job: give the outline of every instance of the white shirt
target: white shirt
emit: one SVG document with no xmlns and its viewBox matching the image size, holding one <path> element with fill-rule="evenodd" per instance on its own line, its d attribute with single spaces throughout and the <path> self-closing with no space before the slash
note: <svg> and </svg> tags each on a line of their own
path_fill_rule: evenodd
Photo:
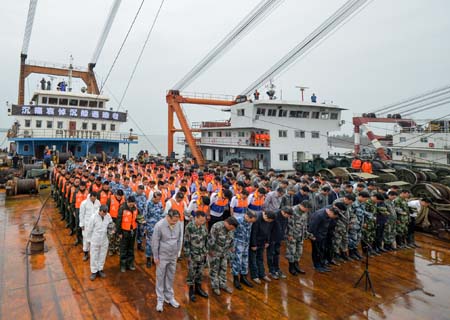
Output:
<svg viewBox="0 0 450 320">
<path fill-rule="evenodd" d="M 108 241 L 107 233 L 109 224 L 112 223 L 112 219 L 108 212 L 102 219 L 102 218 L 98 212 L 91 217 L 87 226 L 87 238 L 91 244 L 96 245 L 107 243 Z"/>
<path fill-rule="evenodd" d="M 100 206 L 101 205 L 99 200 L 97 199 L 93 202 L 91 201 L 89 195 L 88 198 L 83 201 L 82 202 L 80 206 L 79 219 L 79 227 L 83 227 L 87 226 L 93 214 L 98 213 Z"/>
<path fill-rule="evenodd" d="M 412 210 L 412 212 L 410 214 L 411 217 L 417 217 L 418 212 L 420 212 L 421 208 L 420 200 L 412 200 L 408 202 L 408 206 L 411 208 L 415 209 L 417 210 Z"/>
</svg>

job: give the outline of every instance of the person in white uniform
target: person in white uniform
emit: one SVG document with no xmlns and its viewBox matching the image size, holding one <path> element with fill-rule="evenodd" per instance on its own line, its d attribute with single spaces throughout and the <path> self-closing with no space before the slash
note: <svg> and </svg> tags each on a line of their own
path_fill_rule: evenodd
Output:
<svg viewBox="0 0 450 320">
<path fill-rule="evenodd" d="M 106 205 L 102 205 L 97 213 L 93 214 L 87 226 L 86 234 L 90 244 L 90 265 L 91 273 L 90 280 L 94 281 L 97 275 L 104 279 L 106 276 L 103 269 L 109 245 L 108 236 L 108 232 L 113 232 L 115 226 L 109 213 Z"/>
<path fill-rule="evenodd" d="M 82 230 L 83 242 L 83 253 L 84 251 L 83 261 L 89 260 L 89 240 L 86 234 L 86 228 L 91 218 L 94 214 L 98 213 L 100 206 L 100 202 L 97 198 L 97 192 L 91 192 L 88 198 L 82 202 L 80 206 L 79 219 L 79 226 Z"/>
</svg>

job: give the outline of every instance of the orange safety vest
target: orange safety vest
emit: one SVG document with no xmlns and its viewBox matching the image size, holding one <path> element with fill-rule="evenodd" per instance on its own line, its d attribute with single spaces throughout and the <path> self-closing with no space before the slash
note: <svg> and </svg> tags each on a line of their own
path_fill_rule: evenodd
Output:
<svg viewBox="0 0 450 320">
<path fill-rule="evenodd" d="M 252 201 L 248 206 L 249 209 L 257 211 L 261 211 L 262 209 L 262 207 L 265 201 L 265 196 L 261 196 L 256 190 L 255 192 Z"/>
<path fill-rule="evenodd" d="M 161 202 L 164 209 L 165 209 L 166 203 L 166 201 L 168 197 L 168 191 L 164 189 L 165 190 L 160 190 L 162 195 L 161 196 Z"/>
<path fill-rule="evenodd" d="M 123 210 L 122 221 L 122 222 L 121 226 L 122 230 L 128 231 L 135 230 L 137 227 L 137 222 L 136 220 L 138 212 L 137 207 L 136 210 L 132 211 L 128 210 Z"/>
<path fill-rule="evenodd" d="M 369 162 L 364 162 L 361 167 L 361 171 L 365 173 L 372 173 L 372 164 Z"/>
<path fill-rule="evenodd" d="M 77 188 L 74 186 L 73 185 L 70 189 L 70 197 L 69 202 L 70 204 L 74 202 L 73 201 L 74 194 Z"/>
<path fill-rule="evenodd" d="M 102 190 L 101 192 L 100 190 L 100 204 L 102 205 L 106 205 L 108 200 L 111 196 L 111 192 L 109 190 L 106 192 Z"/>
<path fill-rule="evenodd" d="M 112 197 L 111 198 L 109 212 L 111 217 L 113 218 L 117 218 L 118 214 L 119 208 L 124 202 L 124 198 L 123 197 L 120 201 L 114 196 Z"/>
<path fill-rule="evenodd" d="M 75 208 L 78 209 L 80 208 L 81 204 L 81 202 L 87 199 L 89 192 L 85 189 L 83 192 L 79 190 L 76 194 L 75 203 Z"/>
<path fill-rule="evenodd" d="M 97 193 L 101 190 L 102 186 L 101 184 L 100 186 L 95 183 L 92 185 L 92 191 Z"/>
<path fill-rule="evenodd" d="M 209 206 L 205 205 L 200 203 L 200 201 L 195 202 L 197 203 L 197 211 L 200 211 L 205 213 L 206 214 L 207 214 L 209 210 Z"/>
<path fill-rule="evenodd" d="M 184 221 L 184 215 L 185 205 L 184 201 L 182 201 L 179 203 L 177 203 L 174 199 L 170 199 L 171 203 L 171 209 L 173 210 L 177 210 L 180 214 L 180 221 Z"/>
<path fill-rule="evenodd" d="M 359 159 L 354 159 L 351 164 L 351 167 L 356 170 L 360 170 L 361 169 L 362 161 Z"/>
</svg>

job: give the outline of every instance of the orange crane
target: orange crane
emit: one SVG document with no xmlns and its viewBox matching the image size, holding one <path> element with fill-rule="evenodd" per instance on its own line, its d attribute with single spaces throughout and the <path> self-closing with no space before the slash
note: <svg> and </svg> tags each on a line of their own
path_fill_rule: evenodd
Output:
<svg viewBox="0 0 450 320">
<path fill-rule="evenodd" d="M 238 96 L 235 100 L 213 99 L 201 98 L 182 96 L 178 90 L 169 90 L 166 96 L 166 99 L 168 107 L 168 155 L 170 156 L 174 149 L 174 132 L 184 132 L 186 141 L 198 165 L 202 166 L 206 163 L 204 157 L 193 136 L 193 132 L 199 132 L 199 129 L 191 129 L 182 110 L 181 104 L 213 105 L 218 106 L 227 106 L 229 107 L 239 103 L 247 101 L 246 96 Z M 175 128 L 174 119 L 174 113 L 175 113 L 181 128 Z"/>
<path fill-rule="evenodd" d="M 28 52 L 37 4 L 37 0 L 31 0 L 30 2 L 23 42 L 21 53 L 18 100 L 19 105 L 24 105 L 25 87 L 25 79 L 31 74 L 43 74 L 59 76 L 67 76 L 70 72 L 72 77 L 79 78 L 83 80 L 86 85 L 88 93 L 95 94 L 100 94 L 99 88 L 95 76 L 94 69 L 112 25 L 112 23 L 119 8 L 121 0 L 115 0 L 112 6 L 95 50 L 91 61 L 88 65 L 88 68 L 84 70 L 73 69 L 72 65 L 58 67 L 35 63 L 27 63 Z"/>
</svg>

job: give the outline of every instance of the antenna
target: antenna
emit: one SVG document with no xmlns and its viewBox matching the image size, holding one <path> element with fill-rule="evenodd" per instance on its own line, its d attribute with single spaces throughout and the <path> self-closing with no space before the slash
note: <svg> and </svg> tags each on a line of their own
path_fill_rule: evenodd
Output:
<svg viewBox="0 0 450 320">
<path fill-rule="evenodd" d="M 72 79 L 73 63 L 73 57 L 74 56 L 70 55 L 70 60 L 68 76 L 68 92 L 71 92 L 72 90 Z"/>
<path fill-rule="evenodd" d="M 301 93 L 302 102 L 304 102 L 304 91 L 307 89 L 309 89 L 309 87 L 301 86 L 296 86 L 296 88 L 300 89 Z"/>
</svg>

